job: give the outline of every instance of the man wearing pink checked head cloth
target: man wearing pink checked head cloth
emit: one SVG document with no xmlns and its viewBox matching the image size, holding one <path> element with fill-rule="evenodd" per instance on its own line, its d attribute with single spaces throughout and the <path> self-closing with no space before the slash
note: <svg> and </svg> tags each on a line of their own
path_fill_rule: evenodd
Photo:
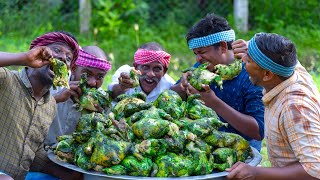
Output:
<svg viewBox="0 0 320 180">
<path fill-rule="evenodd" d="M 29 52 L 23 53 L 0 53 L 0 133 L 0 170 L 16 179 L 24 179 L 29 170 L 45 172 L 52 174 L 59 172 L 61 180 L 66 177 L 70 179 L 74 178 L 79 179 L 78 174 L 69 174 L 65 168 L 52 169 L 54 167 L 43 160 L 47 158 L 47 154 L 45 151 L 43 142 L 46 136 L 55 114 L 56 103 L 49 90 L 52 86 L 54 74 L 49 65 L 49 60 L 53 57 L 58 58 L 64 61 L 71 60 L 77 57 L 77 42 L 65 32 L 50 32 L 39 37 L 32 41 Z M 29 66 L 24 68 L 19 72 L 13 72 L 3 67 L 9 65 Z"/>
<path fill-rule="evenodd" d="M 49 134 L 45 141 L 45 145 L 52 145 L 57 143 L 56 138 L 58 136 L 68 134 L 72 134 L 74 131 L 81 115 L 74 106 L 73 98 L 79 98 L 82 94 L 81 90 L 78 85 L 82 73 L 87 73 L 88 86 L 99 89 L 101 87 L 105 76 L 111 68 L 111 63 L 107 60 L 107 56 L 103 50 L 96 46 L 87 46 L 80 49 L 78 58 L 75 63 L 71 65 L 71 75 L 69 83 L 70 89 L 65 89 L 61 90 L 55 95 L 55 99 L 59 102 L 57 105 L 57 113 L 55 118 L 49 129 Z"/>
<path fill-rule="evenodd" d="M 170 76 L 166 74 L 170 60 L 170 56 L 159 44 L 154 42 L 152 42 L 141 45 L 134 55 L 135 62 L 133 64 L 136 70 L 140 70 L 141 74 L 139 78 L 139 84 L 141 85 L 135 88 L 133 86 L 133 82 L 130 78 L 128 73 L 131 71 L 131 67 L 127 65 L 120 67 L 115 73 L 112 78 L 112 83 L 108 87 L 112 92 L 113 98 L 116 98 L 118 95 L 126 93 L 127 94 L 133 94 L 136 90 L 144 92 L 147 95 L 146 102 L 150 102 L 155 100 L 159 95 L 163 91 L 170 88 L 175 82 Z"/>
</svg>

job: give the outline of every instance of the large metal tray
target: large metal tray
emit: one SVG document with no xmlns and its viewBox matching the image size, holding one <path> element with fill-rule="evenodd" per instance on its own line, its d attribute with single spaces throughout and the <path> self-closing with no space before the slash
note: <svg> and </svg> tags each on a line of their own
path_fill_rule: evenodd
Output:
<svg viewBox="0 0 320 180">
<path fill-rule="evenodd" d="M 114 175 L 108 175 L 102 172 L 92 171 L 87 171 L 82 169 L 75 165 L 74 165 L 58 160 L 55 155 L 50 149 L 48 152 L 48 158 L 55 163 L 66 168 L 74 170 L 79 172 L 84 173 L 84 179 L 87 180 L 105 180 L 109 179 L 114 180 L 133 180 L 138 179 L 151 180 L 155 180 L 159 179 L 164 180 L 191 180 L 195 179 L 204 180 L 212 179 L 217 180 L 224 180 L 226 175 L 229 173 L 225 172 L 214 172 L 210 174 L 199 176 L 177 177 L 164 178 L 150 177 L 138 177 L 134 176 Z M 260 162 L 262 158 L 260 154 L 255 148 L 251 147 L 253 152 L 253 158 L 246 159 L 246 163 L 252 166 L 257 166 Z"/>
</svg>

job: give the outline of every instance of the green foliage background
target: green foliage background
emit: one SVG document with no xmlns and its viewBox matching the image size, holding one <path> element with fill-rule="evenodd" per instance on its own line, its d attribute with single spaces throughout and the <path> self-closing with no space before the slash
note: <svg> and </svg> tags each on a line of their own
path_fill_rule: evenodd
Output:
<svg viewBox="0 0 320 180">
<path fill-rule="evenodd" d="M 106 51 L 114 66 L 105 79 L 104 88 L 106 88 L 114 71 L 123 64 L 133 64 L 133 55 L 138 46 L 146 42 L 155 41 L 161 44 L 173 56 L 168 73 L 176 80 L 181 76 L 181 71 L 195 62 L 193 53 L 188 48 L 185 39 L 185 34 L 192 25 L 208 13 L 214 13 L 226 17 L 234 28 L 233 11 L 233 0 L 227 0 L 103 0 L 91 0 L 92 8 L 91 30 L 89 34 L 79 35 L 79 2 L 75 0 L 15 0 L 7 1 L 1 0 L 0 5 L 0 51 L 16 52 L 27 51 L 31 41 L 38 36 L 48 31 L 63 30 L 74 33 L 82 46 L 91 45 L 97 45 Z M 238 38 L 248 40 L 257 32 L 268 32 L 277 33 L 287 37 L 296 44 L 299 60 L 313 76 L 320 89 L 320 12 L 320 5 L 319 0 L 270 0 L 266 1 L 257 0 L 249 2 L 249 19 L 250 29 L 248 33 L 241 33 L 236 30 Z M 262 166 L 269 166 L 265 146 L 261 152 L 263 156 Z"/>
<path fill-rule="evenodd" d="M 124 64 L 133 64 L 133 55 L 138 46 L 146 42 L 155 41 L 161 44 L 172 56 L 169 74 L 175 79 L 179 78 L 181 70 L 191 65 L 195 62 L 193 54 L 188 48 L 185 39 L 185 34 L 192 25 L 207 14 L 213 12 L 227 18 L 231 25 L 234 26 L 233 13 L 233 0 L 164 0 L 160 1 L 150 0 L 91 0 L 92 8 L 91 30 L 89 34 L 79 35 L 79 3 L 75 0 L 12 0 L 10 1 L 0 1 L 0 51 L 18 52 L 27 50 L 31 41 L 38 36 L 48 31 L 65 30 L 75 34 L 82 46 L 95 44 L 101 47 L 108 53 L 113 64 L 113 68 L 106 78 L 104 88 L 109 83 L 113 72 L 120 66 Z M 299 61 L 315 76 L 316 83 L 320 81 L 318 77 L 320 72 L 319 66 L 320 48 L 320 4 L 318 0 L 301 1 L 291 0 L 275 0 L 259 1 L 249 1 L 249 17 L 250 29 L 248 33 L 241 33 L 237 31 L 237 38 L 249 40 L 258 31 L 278 33 L 291 39 L 297 45 Z"/>
</svg>

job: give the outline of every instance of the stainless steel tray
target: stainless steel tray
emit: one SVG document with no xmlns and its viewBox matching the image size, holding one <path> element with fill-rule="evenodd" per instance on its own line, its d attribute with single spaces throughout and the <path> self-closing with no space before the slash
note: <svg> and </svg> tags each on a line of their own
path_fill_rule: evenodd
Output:
<svg viewBox="0 0 320 180">
<path fill-rule="evenodd" d="M 58 160 L 55 155 L 50 149 L 48 152 L 48 158 L 55 163 L 66 168 L 74 170 L 79 172 L 84 173 L 84 179 L 87 180 L 104 180 L 108 179 L 115 180 L 133 180 L 138 179 L 151 180 L 155 180 L 159 179 L 164 180 L 172 180 L 176 179 L 181 180 L 194 180 L 192 179 L 206 180 L 210 179 L 221 180 L 225 179 L 224 177 L 229 173 L 225 172 L 214 172 L 210 174 L 198 176 L 178 177 L 163 178 L 153 177 L 138 177 L 134 176 L 114 175 L 108 175 L 102 172 L 92 171 L 87 171 L 82 169 L 75 165 L 74 165 Z M 260 154 L 255 148 L 251 147 L 253 151 L 253 158 L 246 159 L 246 163 L 252 166 L 257 166 L 260 162 L 262 158 Z"/>
</svg>

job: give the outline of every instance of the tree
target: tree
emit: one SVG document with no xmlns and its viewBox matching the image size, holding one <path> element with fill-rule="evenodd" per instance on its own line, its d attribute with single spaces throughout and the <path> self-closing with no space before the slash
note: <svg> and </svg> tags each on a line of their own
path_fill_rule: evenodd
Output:
<svg viewBox="0 0 320 180">
<path fill-rule="evenodd" d="M 235 24 L 237 29 L 243 32 L 247 32 L 248 30 L 248 11 L 249 1 L 247 0 L 234 0 L 234 16 Z"/>
<path fill-rule="evenodd" d="M 88 35 L 90 31 L 90 27 L 91 13 L 92 8 L 91 4 L 91 0 L 79 0 L 79 15 L 80 29 L 80 33 L 84 35 Z"/>
</svg>

